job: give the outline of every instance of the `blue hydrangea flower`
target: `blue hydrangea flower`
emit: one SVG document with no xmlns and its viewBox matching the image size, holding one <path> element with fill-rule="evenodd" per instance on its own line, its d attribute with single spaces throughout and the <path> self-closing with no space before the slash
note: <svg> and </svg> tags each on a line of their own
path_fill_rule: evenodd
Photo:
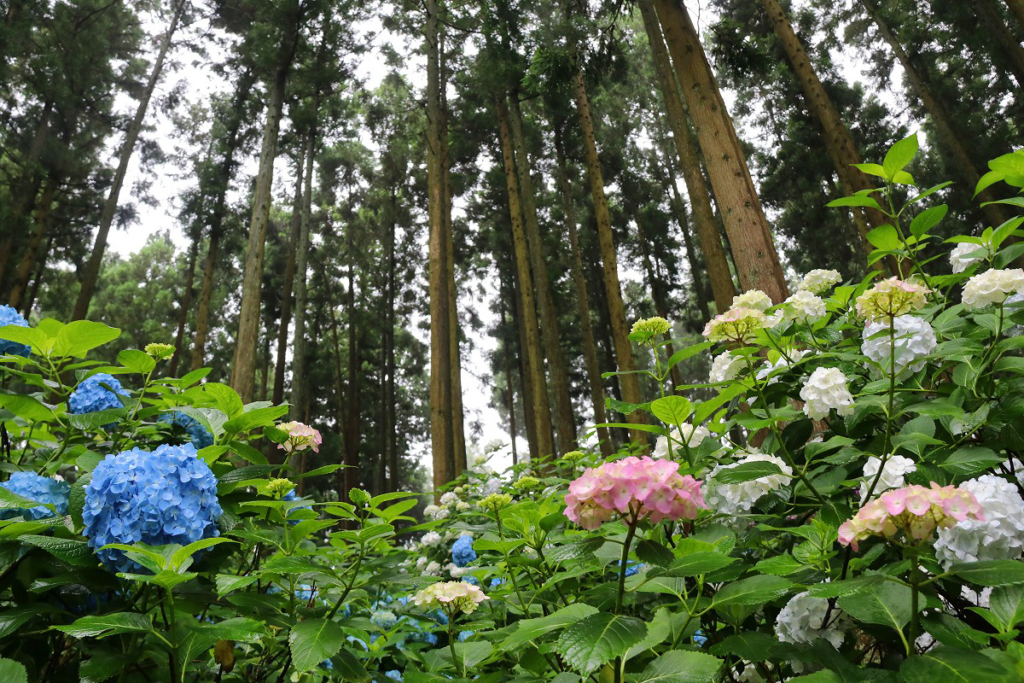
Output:
<svg viewBox="0 0 1024 683">
<path fill-rule="evenodd" d="M 479 587 L 479 580 L 474 576 L 470 575 L 462 576 L 462 581 Z"/>
<path fill-rule="evenodd" d="M 452 556 L 454 564 L 460 568 L 465 567 L 478 558 L 473 548 L 473 540 L 471 536 L 462 536 L 456 540 L 452 547 Z"/>
<path fill-rule="evenodd" d="M 385 677 L 397 681 L 402 682 L 403 678 L 401 672 L 398 670 L 391 670 L 384 673 Z"/>
<path fill-rule="evenodd" d="M 296 494 L 294 489 L 292 489 L 281 498 L 282 501 L 293 502 L 301 500 Z M 299 510 L 312 509 L 312 505 L 302 505 L 289 508 L 286 516 L 290 517 Z M 297 519 L 289 520 L 289 524 L 297 524 L 300 520 Z"/>
<path fill-rule="evenodd" d="M 198 420 L 180 411 L 162 413 L 158 419 L 159 422 L 168 424 L 182 428 L 190 438 L 193 446 L 198 450 L 211 446 L 214 442 L 214 437 Z"/>
<path fill-rule="evenodd" d="M 370 618 L 372 623 L 382 629 L 386 630 L 394 627 L 398 622 L 398 618 L 393 612 L 386 610 L 374 611 Z"/>
<path fill-rule="evenodd" d="M 629 561 L 627 563 L 626 574 L 625 572 L 626 577 L 633 576 L 646 569 L 646 566 L 642 563 L 634 561 Z M 618 567 L 621 567 L 621 559 L 617 564 Z"/>
<path fill-rule="evenodd" d="M 704 634 L 702 630 L 697 630 L 692 638 L 693 642 L 699 646 L 704 646 L 707 642 L 708 638 Z"/>
<path fill-rule="evenodd" d="M 117 395 L 128 396 L 129 392 L 125 390 L 117 379 L 107 373 L 98 373 L 82 381 L 71 395 L 68 402 L 70 412 L 74 414 L 83 414 L 103 410 L 121 408 L 123 404 Z"/>
<path fill-rule="evenodd" d="M 44 477 L 32 472 L 14 472 L 9 480 L 0 484 L 4 488 L 11 492 L 34 501 L 55 505 L 58 516 L 67 514 L 70 487 L 68 483 L 51 478 Z M 42 505 L 24 509 L 13 508 L 5 509 L 0 509 L 0 519 L 9 519 L 20 516 L 26 520 L 36 520 L 54 516 L 54 512 Z"/>
<path fill-rule="evenodd" d="M 475 632 L 470 630 L 459 631 L 457 638 L 459 642 L 464 642 L 474 635 Z"/>
<path fill-rule="evenodd" d="M 490 582 L 490 588 L 496 588 L 504 583 L 504 579 L 500 578 L 492 578 Z"/>
<path fill-rule="evenodd" d="M 151 453 L 137 448 L 114 455 L 109 455 L 95 468 L 90 483 L 86 486 L 83 519 L 89 544 L 108 568 L 120 572 L 137 571 L 141 567 L 118 550 L 101 550 L 102 546 L 113 543 L 130 544 L 141 542 L 151 545 L 179 544 L 185 545 L 201 539 L 220 535 L 216 523 L 222 511 L 217 498 L 217 480 L 208 466 L 198 458 L 196 449 L 190 444 L 180 446 L 162 445 Z"/>
<path fill-rule="evenodd" d="M 8 305 L 0 305 L 0 327 L 9 326 L 29 327 L 28 322 L 12 307 Z M 28 345 L 0 338 L 0 355 L 17 355 L 25 357 L 29 356 L 31 349 Z"/>
<path fill-rule="evenodd" d="M 326 670 L 333 670 L 334 668 L 333 663 L 330 659 L 326 659 L 321 662 L 319 666 Z"/>
</svg>

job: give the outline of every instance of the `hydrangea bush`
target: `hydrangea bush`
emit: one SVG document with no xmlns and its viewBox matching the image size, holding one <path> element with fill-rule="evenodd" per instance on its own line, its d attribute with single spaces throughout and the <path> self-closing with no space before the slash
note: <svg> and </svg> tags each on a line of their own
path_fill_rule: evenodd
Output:
<svg viewBox="0 0 1024 683">
<path fill-rule="evenodd" d="M 279 423 L 288 407 L 243 403 L 229 387 L 204 380 L 206 370 L 168 379 L 160 370 L 174 349 L 162 344 L 120 354 L 115 365 L 92 359 L 118 332 L 95 322 L 0 326 L 0 339 L 26 352 L 3 355 L 0 421 L 11 438 L 0 501 L 0 660 L 33 681 L 260 681 L 656 683 L 778 682 L 807 683 L 1008 683 L 1024 680 L 1024 363 L 1020 327 L 1024 323 L 1023 218 L 944 242 L 934 235 L 947 209 L 935 201 L 943 186 L 918 191 L 905 168 L 917 149 L 913 136 L 861 170 L 878 177 L 878 187 L 833 203 L 878 209 L 889 222 L 872 230 L 869 276 L 820 269 L 793 277 L 792 295 L 777 303 L 758 290 L 745 292 L 707 324 L 701 344 L 671 340 L 675 353 L 665 356 L 672 324 L 660 318 L 637 321 L 632 331 L 651 401 L 637 405 L 611 401 L 609 408 L 645 419 L 603 426 L 646 436 L 605 459 L 596 448 L 529 460 L 500 473 L 479 457 L 425 507 L 422 522 L 409 518 L 416 494 L 349 491 L 341 502 L 319 502 L 297 495 L 293 455 L 321 447 L 320 431 L 299 423 Z M 981 184 L 1021 186 L 1019 153 L 995 162 Z M 670 387 L 672 366 L 705 356 L 708 382 Z M 333 465 L 303 476 L 331 475 Z"/>
</svg>

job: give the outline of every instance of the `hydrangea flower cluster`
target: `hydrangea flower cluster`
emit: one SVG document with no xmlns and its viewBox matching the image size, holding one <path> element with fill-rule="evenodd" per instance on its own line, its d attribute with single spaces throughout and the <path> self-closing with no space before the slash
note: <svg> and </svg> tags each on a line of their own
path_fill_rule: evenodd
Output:
<svg viewBox="0 0 1024 683">
<path fill-rule="evenodd" d="M 714 342 L 729 342 L 746 343 L 754 340 L 757 331 L 770 326 L 768 317 L 760 310 L 752 308 L 740 307 L 735 307 L 722 314 L 718 315 L 707 323 L 703 331 L 703 336 Z"/>
<path fill-rule="evenodd" d="M 759 381 L 763 381 L 767 380 L 767 385 L 777 384 L 779 371 L 790 367 L 809 353 L 809 350 L 788 350 L 785 355 L 781 355 L 775 362 L 767 362 L 757 371 L 755 376 Z"/>
<path fill-rule="evenodd" d="M 899 455 L 891 455 L 882 466 L 882 459 L 876 456 L 870 456 L 864 466 L 864 482 L 861 486 L 860 493 L 862 505 L 866 502 L 868 491 L 878 474 L 880 466 L 883 469 L 872 494 L 873 499 L 889 490 L 905 487 L 905 475 L 915 472 L 917 468 L 913 460 Z"/>
<path fill-rule="evenodd" d="M 887 321 L 891 318 L 905 315 L 921 308 L 926 304 L 926 296 L 931 290 L 922 285 L 892 277 L 877 283 L 858 297 L 856 301 L 856 310 L 859 316 L 867 320 L 882 320 Z"/>
<path fill-rule="evenodd" d="M 41 476 L 33 472 L 15 472 L 10 477 L 8 481 L 0 483 L 0 487 L 20 496 L 42 504 L 51 504 L 55 506 L 57 515 L 67 515 L 70 486 L 66 482 L 51 478 Z M 0 509 L 0 520 L 21 517 L 27 521 L 36 520 L 54 516 L 55 513 L 43 505 L 23 509 L 19 508 Z"/>
<path fill-rule="evenodd" d="M 29 327 L 27 320 L 17 312 L 17 310 L 8 305 L 0 305 L 0 327 L 10 326 Z M 0 338 L 0 355 L 15 355 L 28 357 L 31 351 L 31 347 L 21 343 Z"/>
<path fill-rule="evenodd" d="M 118 396 L 128 396 L 129 392 L 123 388 L 119 380 L 106 373 L 98 373 L 82 381 L 71 395 L 68 402 L 70 412 L 74 414 L 82 414 L 110 409 L 122 408 L 123 404 Z"/>
<path fill-rule="evenodd" d="M 731 305 L 731 309 L 742 308 L 752 309 L 764 312 L 773 305 L 769 296 L 765 292 L 756 289 L 752 289 L 734 297 Z"/>
<path fill-rule="evenodd" d="M 740 373 L 746 365 L 745 357 L 734 355 L 728 351 L 715 357 L 712 363 L 709 375 L 709 383 L 720 383 L 730 381 L 738 377 Z"/>
<path fill-rule="evenodd" d="M 655 338 L 671 331 L 671 324 L 663 318 L 659 317 L 653 317 L 651 318 L 638 320 L 632 325 L 630 337 L 639 343 L 646 343 Z"/>
<path fill-rule="evenodd" d="M 963 290 L 962 300 L 965 307 L 969 310 L 981 309 L 993 305 L 1002 303 L 1011 295 L 1024 290 L 1024 269 L 993 269 L 972 277 L 968 281 Z"/>
<path fill-rule="evenodd" d="M 391 610 L 379 610 L 373 612 L 370 617 L 371 623 L 380 628 L 386 630 L 392 628 L 398 624 L 398 618 Z"/>
<path fill-rule="evenodd" d="M 800 398 L 804 401 L 803 412 L 812 419 L 819 420 L 826 418 L 834 408 L 839 416 L 851 415 L 853 411 L 853 397 L 848 388 L 846 376 L 837 368 L 823 368 L 819 367 L 812 374 L 800 391 Z"/>
<path fill-rule="evenodd" d="M 797 287 L 797 291 L 805 291 L 815 295 L 819 295 L 825 292 L 832 287 L 842 281 L 841 274 L 837 270 L 814 269 L 807 273 Z"/>
<path fill-rule="evenodd" d="M 780 489 L 788 483 L 793 472 L 792 468 L 782 459 L 773 455 L 752 451 L 733 464 L 718 465 L 711 471 L 706 480 L 705 500 L 711 509 L 729 515 L 735 515 L 749 512 L 758 499 Z M 750 462 L 770 462 L 778 466 L 782 473 L 765 476 L 749 481 L 732 484 L 716 482 L 716 474 Z"/>
<path fill-rule="evenodd" d="M 960 273 L 965 271 L 972 265 L 986 259 L 990 253 L 990 248 L 973 243 L 959 243 L 951 252 L 949 256 L 949 261 L 953 273 Z"/>
<path fill-rule="evenodd" d="M 137 448 L 114 455 L 108 455 L 95 469 L 85 491 L 83 519 L 89 544 L 107 567 L 120 572 L 127 572 L 139 569 L 138 564 L 126 557 L 121 550 L 101 548 L 111 543 L 132 544 L 140 542 L 152 545 L 177 544 L 184 545 L 201 539 L 220 535 L 216 523 L 222 512 L 217 496 L 217 480 L 208 466 L 198 458 L 196 450 L 191 444 L 180 446 L 162 445 L 151 453 Z"/>
<path fill-rule="evenodd" d="M 149 343 L 144 348 L 145 353 L 158 360 L 163 360 L 171 358 L 174 355 L 175 349 L 174 345 L 163 343 Z"/>
<path fill-rule="evenodd" d="M 206 427 L 200 422 L 194 418 L 180 411 L 162 413 L 157 420 L 162 423 L 169 424 L 183 429 L 190 438 L 192 445 L 198 450 L 211 446 L 214 442 L 214 437 Z"/>
<path fill-rule="evenodd" d="M 923 318 L 910 315 L 903 315 L 892 319 L 893 337 L 889 335 L 889 322 L 874 321 L 868 322 L 865 327 L 861 349 L 863 354 L 878 364 L 888 376 L 892 361 L 891 352 L 895 346 L 895 366 L 897 377 L 909 368 L 910 372 L 917 372 L 925 366 L 925 358 L 937 347 L 937 339 L 933 327 Z"/>
<path fill-rule="evenodd" d="M 962 483 L 959 488 L 973 495 L 982 508 L 984 520 L 967 519 L 950 528 L 939 529 L 935 546 L 936 558 L 948 569 L 953 563 L 992 560 L 1018 559 L 1024 551 L 1024 502 L 1015 485 L 999 476 L 985 475 Z"/>
<path fill-rule="evenodd" d="M 473 613 L 480 603 L 489 599 L 479 587 L 463 581 L 437 582 L 420 591 L 413 598 L 414 605 L 422 609 L 429 610 L 439 608 L 443 610 L 450 616 L 460 611 L 467 615 Z"/>
<path fill-rule="evenodd" d="M 302 423 L 296 421 L 279 424 L 278 428 L 288 433 L 288 439 L 277 447 L 290 454 L 312 449 L 315 452 L 319 452 L 319 447 L 322 443 L 322 437 L 319 431 Z"/>
<path fill-rule="evenodd" d="M 683 448 L 682 443 L 688 448 L 698 448 L 704 440 L 711 437 L 710 431 L 702 425 L 694 426 L 688 422 L 679 424 L 679 428 L 671 431 L 673 442 L 673 450 L 677 452 Z M 652 457 L 659 458 L 667 458 L 669 454 L 669 441 L 667 437 L 661 436 L 656 441 Z"/>
<path fill-rule="evenodd" d="M 511 495 L 502 493 L 490 493 L 479 502 L 479 507 L 483 509 L 490 510 L 500 509 L 509 505 L 512 503 L 512 499 Z"/>
<path fill-rule="evenodd" d="M 695 519 L 699 509 L 707 509 L 701 491 L 701 482 L 688 475 L 683 476 L 678 473 L 678 466 L 675 462 L 647 457 L 639 458 L 631 456 L 621 460 L 606 463 L 597 468 L 589 468 L 569 485 L 569 493 L 565 498 L 567 506 L 565 513 L 568 518 L 588 530 L 593 530 L 613 517 L 613 513 L 626 514 L 631 512 L 639 518 L 649 517 L 652 522 L 657 523 L 663 520 Z"/>
<path fill-rule="evenodd" d="M 820 638 L 825 639 L 836 648 L 840 647 L 845 639 L 844 627 L 846 623 L 845 615 L 836 606 L 829 610 L 829 599 L 810 597 L 806 591 L 792 597 L 778 614 L 775 629 L 778 639 L 783 642 L 810 644 Z M 830 623 L 824 624 L 826 615 L 829 615 Z"/>
<path fill-rule="evenodd" d="M 477 559 L 477 555 L 473 548 L 473 537 L 465 535 L 457 539 L 452 547 L 452 558 L 455 565 L 460 568 L 464 568 Z"/>
<path fill-rule="evenodd" d="M 860 509 L 855 516 L 841 525 L 838 531 L 838 540 L 843 546 L 850 545 L 858 551 L 859 542 L 874 535 L 891 538 L 902 532 L 908 540 L 921 541 L 929 537 L 936 527 L 949 528 L 970 518 L 984 520 L 982 507 L 970 491 L 950 486 L 941 487 L 933 481 L 930 487 L 914 485 L 886 492 Z"/>
<path fill-rule="evenodd" d="M 425 547 L 430 547 L 438 545 L 442 540 L 441 535 L 435 531 L 429 531 L 423 535 L 420 542 Z"/>
<path fill-rule="evenodd" d="M 826 314 L 826 304 L 821 298 L 806 290 L 799 290 L 786 299 L 782 308 L 785 318 L 800 323 L 815 323 L 823 319 Z"/>
</svg>

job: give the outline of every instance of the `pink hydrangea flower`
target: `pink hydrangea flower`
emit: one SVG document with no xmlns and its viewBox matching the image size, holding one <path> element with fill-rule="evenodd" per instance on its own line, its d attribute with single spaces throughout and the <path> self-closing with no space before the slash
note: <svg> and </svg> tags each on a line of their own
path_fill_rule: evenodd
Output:
<svg viewBox="0 0 1024 683">
<path fill-rule="evenodd" d="M 596 468 L 589 468 L 569 485 L 569 492 L 565 498 L 567 506 L 565 513 L 569 519 L 588 530 L 596 529 L 615 515 L 633 515 L 638 519 L 649 517 L 654 524 L 664 520 L 694 519 L 699 509 L 707 509 L 701 490 L 702 482 L 689 475 L 682 476 L 678 472 L 679 465 L 671 461 L 644 457 L 631 457 L 606 463 Z"/>
<path fill-rule="evenodd" d="M 299 422 L 289 422 L 278 425 L 278 428 L 288 433 L 288 439 L 277 447 L 291 454 L 311 449 L 315 452 L 319 452 L 319 447 L 322 443 L 322 437 L 319 431 L 309 426 Z"/>
<path fill-rule="evenodd" d="M 901 532 L 906 538 L 921 541 L 929 537 L 936 528 L 949 528 L 969 518 L 983 520 L 982 507 L 971 492 L 951 486 L 941 487 L 933 481 L 930 487 L 914 485 L 886 492 L 860 509 L 855 516 L 841 525 L 838 531 L 838 540 L 843 546 L 850 545 L 857 551 L 859 542 L 874 535 L 890 538 Z"/>
</svg>

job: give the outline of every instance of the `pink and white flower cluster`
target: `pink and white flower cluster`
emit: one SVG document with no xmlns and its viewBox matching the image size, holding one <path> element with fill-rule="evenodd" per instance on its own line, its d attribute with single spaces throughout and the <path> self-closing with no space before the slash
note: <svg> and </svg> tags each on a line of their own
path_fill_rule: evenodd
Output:
<svg viewBox="0 0 1024 683">
<path fill-rule="evenodd" d="M 926 295 L 930 293 L 930 289 L 922 285 L 892 277 L 877 283 L 871 288 L 859 296 L 856 301 L 856 308 L 858 315 L 867 320 L 883 320 L 887 321 L 892 318 L 908 314 L 925 306 L 927 302 Z"/>
<path fill-rule="evenodd" d="M 462 581 L 450 581 L 433 584 L 413 595 L 413 601 L 416 606 L 425 610 L 441 608 L 450 615 L 460 611 L 468 615 L 475 611 L 480 603 L 489 599 L 478 586 Z"/>
<path fill-rule="evenodd" d="M 288 434 L 288 439 L 284 443 L 279 444 L 279 448 L 290 454 L 300 452 L 311 449 L 315 452 L 319 452 L 319 447 L 322 443 L 322 437 L 319 431 L 309 426 L 299 422 L 289 422 L 278 425 L 278 428 L 284 431 Z"/>
<path fill-rule="evenodd" d="M 886 492 L 860 509 L 855 516 L 841 525 L 838 531 L 838 540 L 843 546 L 852 545 L 856 551 L 860 541 L 875 535 L 891 538 L 901 532 L 909 539 L 920 541 L 930 536 L 936 528 L 949 528 L 966 519 L 984 520 L 982 507 L 971 492 L 951 486 L 941 487 L 933 481 L 930 487 L 914 485 Z"/>
<path fill-rule="evenodd" d="M 613 517 L 614 513 L 635 515 L 638 519 L 649 517 L 654 524 L 664 520 L 694 519 L 699 509 L 707 509 L 701 490 L 702 482 L 689 475 L 679 475 L 677 463 L 666 460 L 657 460 L 646 456 L 641 458 L 631 456 L 621 460 L 606 463 L 596 468 L 589 468 L 569 485 L 569 493 L 565 498 L 567 506 L 565 513 L 568 518 L 587 530 L 594 530 Z"/>
</svg>

